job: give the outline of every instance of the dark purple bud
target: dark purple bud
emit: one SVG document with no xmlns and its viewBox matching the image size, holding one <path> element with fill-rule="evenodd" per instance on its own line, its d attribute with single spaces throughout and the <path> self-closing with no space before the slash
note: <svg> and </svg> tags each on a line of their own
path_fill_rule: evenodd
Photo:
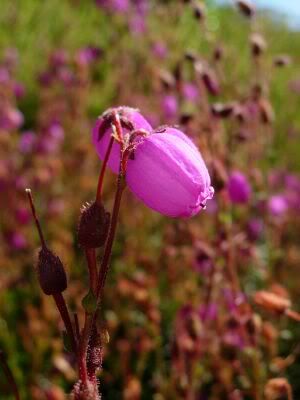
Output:
<svg viewBox="0 0 300 400">
<path fill-rule="evenodd" d="M 185 59 L 188 61 L 195 62 L 197 59 L 198 58 L 196 52 L 195 52 L 191 50 L 187 50 L 184 55 Z"/>
<path fill-rule="evenodd" d="M 236 3 L 239 10 L 244 16 L 250 18 L 254 16 L 255 12 L 255 8 L 254 4 L 251 1 L 247 0 L 237 0 Z"/>
<path fill-rule="evenodd" d="M 174 87 L 176 83 L 174 76 L 169 72 L 165 70 L 161 70 L 159 76 L 161 81 L 163 85 L 166 89 L 169 89 Z"/>
<path fill-rule="evenodd" d="M 265 50 L 267 46 L 265 40 L 260 34 L 256 33 L 255 33 L 251 35 L 250 40 L 251 48 L 253 56 L 256 57 L 260 56 Z"/>
<path fill-rule="evenodd" d="M 182 125 L 186 125 L 194 119 L 194 115 L 191 113 L 186 112 L 186 113 L 181 114 L 180 119 L 180 124 Z"/>
<path fill-rule="evenodd" d="M 57 256 L 50 250 L 45 246 L 43 246 L 40 251 L 38 256 L 38 260 L 37 267 L 38 278 L 41 288 L 46 295 L 52 295 L 63 292 L 67 287 L 67 279 L 64 267 L 59 257 Z"/>
<path fill-rule="evenodd" d="M 211 106 L 211 108 L 212 114 L 217 117 L 222 118 L 228 118 L 233 113 L 234 109 L 234 104 L 232 103 L 224 104 L 220 103 L 216 103 Z"/>
<path fill-rule="evenodd" d="M 261 119 L 264 124 L 271 124 L 274 120 L 275 118 L 274 111 L 271 104 L 268 100 L 264 99 L 261 99 L 259 103 L 259 107 L 260 115 Z"/>
<path fill-rule="evenodd" d="M 213 59 L 218 62 L 222 60 L 224 56 L 224 51 L 223 47 L 219 46 L 217 46 L 214 50 L 213 55 Z"/>
<path fill-rule="evenodd" d="M 292 62 L 291 57 L 288 55 L 279 55 L 275 57 L 273 61 L 274 65 L 274 66 L 279 67 L 284 67 L 290 65 Z"/>
<path fill-rule="evenodd" d="M 205 9 L 204 4 L 202 4 L 198 3 L 200 4 L 195 4 L 193 8 L 194 16 L 197 20 L 202 21 L 205 17 Z"/>
<path fill-rule="evenodd" d="M 255 241 L 259 239 L 261 236 L 263 231 L 264 225 L 263 227 L 263 222 L 261 219 L 255 218 L 251 220 L 250 220 L 247 227 L 247 231 L 248 237 L 251 241 Z"/>
<path fill-rule="evenodd" d="M 202 79 L 205 86 L 207 90 L 212 96 L 216 96 L 219 95 L 220 91 L 220 87 L 216 76 L 213 72 L 213 71 L 207 69 L 203 71 L 202 75 Z"/>
<path fill-rule="evenodd" d="M 110 221 L 110 214 L 106 212 L 103 206 L 99 204 L 95 202 L 82 209 L 78 230 L 78 241 L 80 246 L 84 248 L 95 248 L 102 247 L 105 243 L 107 237 Z"/>
</svg>

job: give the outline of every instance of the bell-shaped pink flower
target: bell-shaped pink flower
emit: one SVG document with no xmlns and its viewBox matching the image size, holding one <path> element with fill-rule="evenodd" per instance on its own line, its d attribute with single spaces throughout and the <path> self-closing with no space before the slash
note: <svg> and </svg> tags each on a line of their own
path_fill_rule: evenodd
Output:
<svg viewBox="0 0 300 400">
<path fill-rule="evenodd" d="M 214 189 L 212 188 L 209 174 L 205 164 L 198 150 L 192 141 L 182 132 L 174 128 L 166 127 L 165 129 L 151 134 L 138 144 L 134 154 L 134 159 L 128 161 L 126 176 L 127 184 L 131 191 L 150 208 L 164 215 L 172 217 L 189 217 L 198 213 L 205 205 L 207 200 L 213 197 Z"/>
<path fill-rule="evenodd" d="M 123 133 L 124 135 L 128 134 L 131 130 L 136 130 L 143 129 L 150 132 L 152 128 L 148 121 L 142 116 L 138 110 L 133 108 L 127 107 L 119 107 L 114 109 L 119 114 L 123 128 Z M 93 129 L 92 137 L 92 141 L 101 160 L 103 160 L 107 151 L 111 137 L 112 133 L 111 123 L 103 116 L 99 117 Z M 111 152 L 108 162 L 108 167 L 115 173 L 119 173 L 120 157 L 120 144 L 114 141 Z M 132 129 L 130 129 L 129 124 L 132 124 Z M 106 114 L 114 110 L 110 109 Z"/>
</svg>

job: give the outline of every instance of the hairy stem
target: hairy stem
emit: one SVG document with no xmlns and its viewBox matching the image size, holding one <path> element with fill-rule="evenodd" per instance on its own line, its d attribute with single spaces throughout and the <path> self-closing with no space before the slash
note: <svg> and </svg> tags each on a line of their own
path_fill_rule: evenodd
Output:
<svg viewBox="0 0 300 400">
<path fill-rule="evenodd" d="M 109 267 L 109 263 L 111 255 L 112 248 L 115 236 L 119 213 L 122 195 L 125 188 L 126 187 L 123 175 L 120 173 L 118 177 L 117 185 L 117 189 L 115 197 L 112 215 L 110 227 L 102 261 L 99 272 L 98 277 L 97 292 L 96 290 L 97 299 L 97 303 L 100 301 L 101 293 L 105 284 L 107 274 Z"/>
</svg>

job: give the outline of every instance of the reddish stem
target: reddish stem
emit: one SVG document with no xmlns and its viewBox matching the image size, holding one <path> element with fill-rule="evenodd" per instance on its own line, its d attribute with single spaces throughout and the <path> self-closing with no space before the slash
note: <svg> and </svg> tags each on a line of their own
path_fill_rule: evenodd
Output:
<svg viewBox="0 0 300 400">
<path fill-rule="evenodd" d="M 85 253 L 86 255 L 89 272 L 90 287 L 94 295 L 96 295 L 97 287 L 97 278 L 98 274 L 97 267 L 96 254 L 95 249 L 85 249 Z"/>
<path fill-rule="evenodd" d="M 105 284 L 107 274 L 109 267 L 109 263 L 111 255 L 112 248 L 115 236 L 119 213 L 122 195 L 126 185 L 125 184 L 123 176 L 121 173 L 119 173 L 117 185 L 117 189 L 115 197 L 112 215 L 109 233 L 107 239 L 103 257 L 98 276 L 97 293 L 96 291 L 97 298 L 97 302 L 100 302 L 101 292 Z"/>
<path fill-rule="evenodd" d="M 29 201 L 32 213 L 38 232 L 41 242 L 42 246 L 46 247 L 46 245 L 42 231 L 39 220 L 37 216 L 35 208 L 31 191 L 32 190 L 28 188 L 24 191 L 26 191 Z"/>
<path fill-rule="evenodd" d="M 87 364 L 86 362 L 88 345 L 91 329 L 93 320 L 90 315 L 89 316 L 86 311 L 85 316 L 85 321 L 84 326 L 81 337 L 79 353 L 78 357 L 79 361 L 78 360 L 79 366 L 79 374 L 80 378 L 84 385 L 87 385 L 88 381 L 88 377 Z"/>
<path fill-rule="evenodd" d="M 100 173 L 98 181 L 98 184 L 96 197 L 96 201 L 100 206 L 101 202 L 102 189 L 103 185 L 104 177 L 108 161 L 112 148 L 113 143 L 115 138 L 111 137 L 108 147 L 106 151 L 105 158 L 104 158 Z"/>
<path fill-rule="evenodd" d="M 76 313 L 73 314 L 74 318 L 75 334 L 77 341 L 81 340 L 80 339 L 80 330 L 79 323 L 78 314 Z"/>
<path fill-rule="evenodd" d="M 76 342 L 72 325 L 69 313 L 65 300 L 62 294 L 63 293 L 57 293 L 52 295 L 55 301 L 57 307 L 62 318 L 68 335 L 70 339 L 73 352 L 76 354 L 77 348 Z"/>
</svg>

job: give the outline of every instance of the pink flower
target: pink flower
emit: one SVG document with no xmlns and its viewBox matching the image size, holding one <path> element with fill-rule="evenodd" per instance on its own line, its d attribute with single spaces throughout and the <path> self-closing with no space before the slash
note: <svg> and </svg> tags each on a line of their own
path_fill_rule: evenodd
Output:
<svg viewBox="0 0 300 400">
<path fill-rule="evenodd" d="M 168 51 L 167 47 L 166 46 L 163 42 L 159 42 L 159 41 L 153 44 L 152 50 L 155 56 L 156 56 L 161 59 L 162 59 L 166 58 Z"/>
<path fill-rule="evenodd" d="M 119 113 L 121 119 L 121 123 L 123 127 L 123 134 L 128 134 L 130 130 L 134 130 L 143 129 L 146 131 L 152 131 L 152 128 L 148 121 L 140 114 L 138 110 L 133 108 L 127 107 L 118 107 L 118 108 L 113 109 Z M 92 136 L 92 140 L 100 159 L 104 159 L 110 140 L 112 133 L 111 122 L 106 123 L 105 117 L 103 114 L 97 121 L 94 127 Z M 120 145 L 116 142 L 114 142 L 108 163 L 108 167 L 115 173 L 119 173 L 120 155 Z M 132 129 L 129 129 L 127 122 L 132 125 Z M 113 110 L 108 110 L 107 114 Z"/>
<path fill-rule="evenodd" d="M 126 174 L 126 182 L 131 191 L 150 208 L 164 215 L 172 217 L 189 217 L 196 214 L 205 207 L 206 201 L 212 198 L 214 193 L 208 171 L 200 153 L 192 141 L 184 133 L 174 128 L 166 127 L 156 131 L 149 132 L 137 143 L 132 158 L 128 159 Z M 109 140 L 110 127 L 97 143 L 99 128 L 99 122 L 97 122 L 93 135 L 93 139 L 98 153 L 102 159 Z M 114 172 L 118 171 L 117 166 L 120 158 L 119 151 L 119 144 L 116 145 L 110 165 Z M 133 115 L 135 119 L 135 125 L 142 122 L 145 127 L 145 120 L 141 119 L 141 115 L 135 112 Z M 107 143 L 103 147 L 102 141 Z"/>
<path fill-rule="evenodd" d="M 127 183 L 132 192 L 150 208 L 164 215 L 172 217 L 189 217 L 198 213 L 205 205 L 207 200 L 212 198 L 214 193 L 207 168 L 198 150 L 192 141 L 182 132 L 174 128 L 167 127 L 164 132 L 154 133 L 145 138 L 137 147 L 134 157 L 128 164 L 126 178 Z"/>
<path fill-rule="evenodd" d="M 245 175 L 238 171 L 235 171 L 230 175 L 227 188 L 228 190 L 229 196 L 233 204 L 234 203 L 246 203 L 249 201 L 251 194 L 251 187 Z"/>
<path fill-rule="evenodd" d="M 161 106 L 165 116 L 168 119 L 174 118 L 176 116 L 178 109 L 178 102 L 176 96 L 172 95 L 167 95 L 163 97 Z"/>
<path fill-rule="evenodd" d="M 183 94 L 186 100 L 193 102 L 195 102 L 197 99 L 199 95 L 199 92 L 197 86 L 191 82 L 186 82 L 183 86 Z"/>
<path fill-rule="evenodd" d="M 285 196 L 278 194 L 279 195 L 275 195 L 271 196 L 268 202 L 268 209 L 271 215 L 276 216 L 281 216 L 285 214 L 288 208 L 287 200 L 286 200 Z"/>
<path fill-rule="evenodd" d="M 27 247 L 27 242 L 25 237 L 22 233 L 16 232 L 14 232 L 9 235 L 9 244 L 13 250 L 22 250 Z"/>
</svg>

